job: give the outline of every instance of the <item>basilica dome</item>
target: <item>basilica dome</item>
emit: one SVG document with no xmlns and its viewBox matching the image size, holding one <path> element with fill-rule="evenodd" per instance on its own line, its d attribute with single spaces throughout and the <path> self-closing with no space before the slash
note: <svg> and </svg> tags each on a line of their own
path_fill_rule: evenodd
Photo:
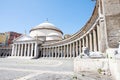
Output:
<svg viewBox="0 0 120 80">
<path fill-rule="evenodd" d="M 44 22 L 40 24 L 37 26 L 33 27 L 30 31 L 30 36 L 33 37 L 38 37 L 39 39 L 43 39 L 45 41 L 57 41 L 62 40 L 62 38 L 63 32 L 54 25 L 53 24 L 48 22 L 47 20 L 46 22 Z"/>
</svg>

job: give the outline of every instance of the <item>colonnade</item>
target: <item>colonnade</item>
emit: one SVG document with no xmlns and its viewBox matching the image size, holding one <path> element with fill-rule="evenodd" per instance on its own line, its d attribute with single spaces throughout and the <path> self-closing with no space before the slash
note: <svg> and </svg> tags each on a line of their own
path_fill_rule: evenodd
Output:
<svg viewBox="0 0 120 80">
<path fill-rule="evenodd" d="M 41 50 L 42 50 L 43 57 L 53 57 L 57 58 L 66 57 L 75 57 L 81 54 L 79 53 L 82 53 L 82 48 L 85 47 L 86 47 L 90 50 L 88 51 L 93 51 L 95 52 L 100 51 L 100 44 L 99 39 L 100 41 L 100 30 L 99 26 L 100 28 L 99 24 L 96 24 L 90 31 L 86 32 L 83 36 L 79 37 L 73 41 L 69 41 L 69 42 L 57 45 L 51 46 L 43 46 Z"/>
<path fill-rule="evenodd" d="M 10 56 L 15 56 L 28 57 L 36 57 L 37 55 L 37 43 L 33 43 L 31 42 L 29 43 L 14 43 L 12 47 L 12 55 Z"/>
<path fill-rule="evenodd" d="M 0 48 L 0 57 L 6 57 L 11 56 L 11 53 L 12 49 L 10 48 L 4 47 L 6 48 Z"/>
</svg>

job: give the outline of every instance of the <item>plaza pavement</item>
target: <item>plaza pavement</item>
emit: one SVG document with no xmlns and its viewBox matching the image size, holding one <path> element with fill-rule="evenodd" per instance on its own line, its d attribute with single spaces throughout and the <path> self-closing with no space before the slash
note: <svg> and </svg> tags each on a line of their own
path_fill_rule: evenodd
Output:
<svg viewBox="0 0 120 80">
<path fill-rule="evenodd" d="M 31 59 L 19 58 L 21 59 L 13 58 L 0 58 L 0 80 L 88 80 L 88 79 L 91 80 L 105 80 L 105 78 L 101 79 L 101 77 L 100 76 L 96 77 L 94 76 L 97 74 L 91 74 L 87 76 L 80 76 L 82 75 L 80 72 L 81 75 L 75 74 L 73 70 L 74 68 L 74 66 L 73 59 L 68 59 L 60 58 L 62 59 L 45 58 L 35 59 Z M 77 79 L 76 78 L 76 76 L 78 76 Z M 112 80 L 110 79 L 109 79 L 107 80 Z"/>
</svg>

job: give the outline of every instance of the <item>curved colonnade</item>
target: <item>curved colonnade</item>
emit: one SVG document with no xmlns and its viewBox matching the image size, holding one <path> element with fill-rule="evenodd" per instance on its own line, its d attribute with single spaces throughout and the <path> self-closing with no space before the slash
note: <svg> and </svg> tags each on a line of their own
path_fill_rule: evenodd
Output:
<svg viewBox="0 0 120 80">
<path fill-rule="evenodd" d="M 79 55 L 80 55 L 81 51 L 82 53 L 82 48 L 84 47 L 88 47 L 90 51 L 94 51 L 95 52 L 100 51 L 101 53 L 100 46 L 100 41 L 99 41 L 101 37 L 100 36 L 100 24 L 99 24 L 102 20 L 103 18 L 99 16 L 100 8 L 98 4 L 100 3 L 96 2 L 96 6 L 95 7 L 92 15 L 90 19 L 87 23 L 81 30 L 74 34 L 69 38 L 65 39 L 64 40 L 53 43 L 42 44 L 42 48 L 41 46 L 40 49 L 42 54 L 40 55 L 43 57 L 75 57 Z"/>
</svg>

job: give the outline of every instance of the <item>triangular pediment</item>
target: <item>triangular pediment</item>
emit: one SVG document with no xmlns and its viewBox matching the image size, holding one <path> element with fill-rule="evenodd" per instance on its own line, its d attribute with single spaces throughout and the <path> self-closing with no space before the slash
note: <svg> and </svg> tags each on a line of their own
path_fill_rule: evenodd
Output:
<svg viewBox="0 0 120 80">
<path fill-rule="evenodd" d="M 35 39 L 29 36 L 25 35 L 21 35 L 21 36 L 15 39 L 14 41 L 31 41 L 35 40 Z"/>
</svg>

